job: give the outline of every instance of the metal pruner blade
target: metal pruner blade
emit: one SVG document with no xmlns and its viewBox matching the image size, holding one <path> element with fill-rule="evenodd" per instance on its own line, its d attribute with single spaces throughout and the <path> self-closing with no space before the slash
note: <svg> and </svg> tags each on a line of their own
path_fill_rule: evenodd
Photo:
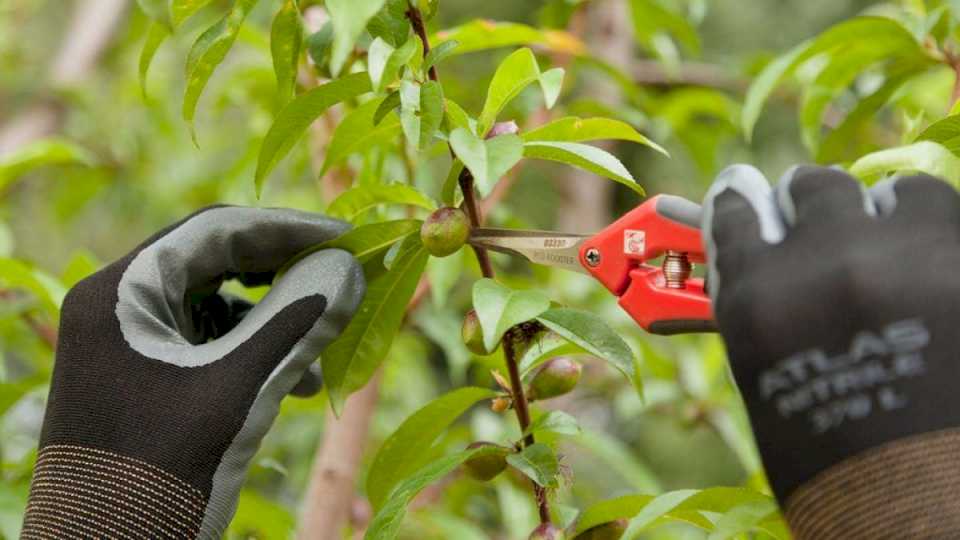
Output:
<svg viewBox="0 0 960 540">
<path fill-rule="evenodd" d="M 580 246 L 590 236 L 584 235 L 544 231 L 486 228 L 478 228 L 471 232 L 469 243 L 474 246 L 522 257 L 536 264 L 551 266 L 582 273 L 588 273 L 580 261 Z"/>
</svg>

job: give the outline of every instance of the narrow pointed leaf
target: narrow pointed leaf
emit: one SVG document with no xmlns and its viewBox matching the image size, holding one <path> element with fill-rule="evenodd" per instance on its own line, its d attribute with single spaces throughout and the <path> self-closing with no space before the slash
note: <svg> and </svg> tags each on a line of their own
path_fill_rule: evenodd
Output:
<svg viewBox="0 0 960 540">
<path fill-rule="evenodd" d="M 540 74 L 539 82 L 544 95 L 545 107 L 550 110 L 553 107 L 557 100 L 561 91 L 565 72 L 563 68 L 554 68 Z"/>
<path fill-rule="evenodd" d="M 313 121 L 335 104 L 370 91 L 370 82 L 367 73 L 355 73 L 335 80 L 304 93 L 288 103 L 280 112 L 266 135 L 260 150 L 255 178 L 258 196 L 266 177 L 283 157 L 288 153 Z"/>
<path fill-rule="evenodd" d="M 187 82 L 182 109 L 183 118 L 187 121 L 193 135 L 193 123 L 196 107 L 200 97 L 215 69 L 224 59 L 235 41 L 240 28 L 247 16 L 256 4 L 258 0 L 236 0 L 229 13 L 200 35 L 189 52 L 186 67 Z"/>
<path fill-rule="evenodd" d="M 466 387 L 457 389 L 434 400 L 421 408 L 405 420 L 384 442 L 377 453 L 367 475 L 367 495 L 375 511 L 381 508 L 394 487 L 426 463 L 430 458 L 429 449 L 437 438 L 458 418 L 472 406 L 481 400 L 493 398 L 497 393 L 490 389 L 475 387 Z"/>
<path fill-rule="evenodd" d="M 560 162 L 580 168 L 610 179 L 622 184 L 642 195 L 644 191 L 618 159 L 606 151 L 596 147 L 578 143 L 535 141 L 524 143 L 524 156 L 530 158 L 541 159 Z"/>
<path fill-rule="evenodd" d="M 94 166 L 97 161 L 96 157 L 89 151 L 68 140 L 56 138 L 51 138 L 32 142 L 0 157 L 0 191 L 4 188 L 23 175 L 39 167 L 58 165 L 71 165 Z"/>
<path fill-rule="evenodd" d="M 382 204 L 398 204 L 415 206 L 431 210 L 435 209 L 435 203 L 429 198 L 410 186 L 398 183 L 386 184 L 358 185 L 345 191 L 329 204 L 326 212 L 329 216 L 349 220 L 369 209 Z"/>
<path fill-rule="evenodd" d="M 184 22 L 213 0 L 172 0 L 171 5 L 172 22 L 174 27 L 178 27 Z"/>
<path fill-rule="evenodd" d="M 401 107 L 400 110 L 400 121 L 404 135 L 409 142 L 414 145 L 419 145 L 421 130 L 421 117 L 420 113 L 421 103 L 421 85 L 413 81 L 405 80 L 401 82 L 399 91 Z"/>
<path fill-rule="evenodd" d="M 882 150 L 863 156 L 850 166 L 850 173 L 868 182 L 876 181 L 881 175 L 901 171 L 920 171 L 943 179 L 955 187 L 960 187 L 960 158 L 940 144 L 930 141 L 921 141 L 910 145 Z"/>
<path fill-rule="evenodd" d="M 380 222 L 364 225 L 351 229 L 338 237 L 318 245 L 305 249 L 287 261 L 277 273 L 281 275 L 294 264 L 310 254 L 327 249 L 341 249 L 349 252 L 361 263 L 365 263 L 384 253 L 394 245 L 415 233 L 418 233 L 423 221 L 412 219 Z"/>
<path fill-rule="evenodd" d="M 281 104 L 288 102 L 294 95 L 296 83 L 298 65 L 303 42 L 303 22 L 301 18 L 297 0 L 285 0 L 282 7 L 275 16 L 271 29 L 271 39 L 270 44 L 274 70 L 277 81 L 278 94 Z"/>
<path fill-rule="evenodd" d="M 400 482 L 390 494 L 385 505 L 375 514 L 364 536 L 364 540 L 396 540 L 407 507 L 417 494 L 426 486 L 443 478 L 475 454 L 482 452 L 483 448 L 476 448 L 440 458 L 423 467 L 407 478 Z"/>
<path fill-rule="evenodd" d="M 483 196 L 489 194 L 499 179 L 505 174 L 523 157 L 524 146 L 520 137 L 510 134 L 502 135 L 486 140 L 482 140 L 465 128 L 457 128 L 451 133 L 449 141 L 454 153 L 465 165 L 470 171 L 476 181 L 478 189 Z"/>
<path fill-rule="evenodd" d="M 521 134 L 524 141 L 530 142 L 543 141 L 566 142 L 582 142 L 600 140 L 622 140 L 634 142 L 648 146 L 663 154 L 668 155 L 664 149 L 640 133 L 632 126 L 622 121 L 599 117 L 592 118 L 564 117 L 540 126 Z"/>
<path fill-rule="evenodd" d="M 912 34 L 897 21 L 885 17 L 863 16 L 839 23 L 813 39 L 800 44 L 773 61 L 755 78 L 747 92 L 741 118 L 741 123 L 744 134 L 749 139 L 764 104 L 778 84 L 804 62 L 819 54 L 840 50 L 851 43 L 867 42 L 879 49 L 894 51 L 901 57 L 912 56 L 923 59 L 925 53 Z"/>
<path fill-rule="evenodd" d="M 574 536 L 578 535 L 592 528 L 614 520 L 632 518 L 657 496 L 642 494 L 640 495 L 628 495 L 602 501 L 585 509 L 577 519 L 573 532 Z M 714 526 L 712 522 L 697 511 L 689 510 L 673 510 L 664 513 L 663 521 L 685 522 L 711 532 Z"/>
<path fill-rule="evenodd" d="M 329 393 L 331 405 L 338 415 L 346 396 L 365 385 L 384 359 L 396 334 L 400 327 L 407 304 L 412 296 L 427 261 L 427 253 L 418 236 L 412 234 L 404 241 L 390 267 L 389 271 L 368 283 L 367 292 L 357 313 L 340 336 L 326 348 L 321 358 L 324 381 Z"/>
<path fill-rule="evenodd" d="M 400 107 L 400 96 L 398 91 L 393 91 L 384 98 L 379 104 L 373 116 L 373 125 L 378 126 L 386 116 Z M 397 126 L 399 126 L 399 119 L 397 119 Z"/>
<path fill-rule="evenodd" d="M 576 419 L 571 415 L 562 411 L 549 411 L 532 422 L 524 432 L 524 435 L 539 432 L 549 432 L 566 435 L 576 435 L 581 433 L 581 429 Z"/>
<path fill-rule="evenodd" d="M 443 120 L 444 111 L 443 106 L 444 101 L 441 84 L 435 81 L 428 81 L 421 86 L 420 95 L 420 134 L 418 142 L 418 148 L 422 150 L 427 148 L 434 139 L 434 135 L 439 128 Z"/>
<path fill-rule="evenodd" d="M 530 49 L 524 48 L 516 51 L 503 60 L 496 70 L 488 88 L 486 99 L 478 121 L 478 133 L 485 134 L 493 124 L 502 109 L 520 93 L 526 87 L 540 78 L 540 71 L 533 53 Z"/>
<path fill-rule="evenodd" d="M 923 131 L 916 139 L 916 141 L 929 141 L 937 143 L 943 146 L 959 157 L 960 157 L 960 115 L 955 114 L 942 119 L 932 124 Z"/>
<path fill-rule="evenodd" d="M 430 42 L 439 46 L 446 41 L 457 41 L 459 45 L 453 54 L 458 55 L 482 50 L 523 45 L 530 46 L 535 45 L 548 50 L 564 54 L 581 55 L 587 52 L 587 47 L 578 37 L 568 32 L 556 30 L 540 30 L 520 23 L 492 21 L 483 19 L 472 21 L 460 26 L 439 32 L 431 38 Z"/>
<path fill-rule="evenodd" d="M 381 91 L 381 80 L 389 57 L 396 50 L 382 38 L 378 37 L 370 44 L 367 53 L 367 67 L 371 82 L 373 88 L 377 91 Z"/>
<path fill-rule="evenodd" d="M 527 476 L 537 484 L 547 488 L 559 488 L 559 461 L 554 451 L 548 445 L 537 443 L 524 448 L 521 452 L 507 455 L 507 462 L 513 467 Z"/>
<path fill-rule="evenodd" d="M 438 64 L 448 57 L 454 54 L 455 50 L 459 44 L 456 40 L 452 40 L 441 43 L 430 50 L 425 58 L 424 57 L 423 69 L 426 70 Z"/>
<path fill-rule="evenodd" d="M 173 30 L 170 7 L 168 0 L 136 0 L 143 12 L 155 22 L 165 27 L 168 32 Z"/>
<path fill-rule="evenodd" d="M 384 100 L 377 99 L 366 102 L 346 115 L 337 126 L 329 143 L 321 170 L 321 175 L 325 174 L 331 168 L 343 163 L 350 155 L 367 150 L 371 148 L 391 143 L 400 131 L 400 125 L 399 118 L 389 109 L 384 113 L 386 118 L 381 121 L 376 120 L 375 115 L 381 110 Z"/>
<path fill-rule="evenodd" d="M 327 0 L 325 6 L 329 13 L 333 27 L 334 38 L 332 44 L 330 65 L 331 73 L 335 76 L 339 74 L 352 50 L 354 44 L 364 30 L 369 20 L 382 8 L 386 0 Z"/>
<path fill-rule="evenodd" d="M 642 382 L 636 367 L 636 359 L 630 347 L 598 316 L 590 312 L 568 308 L 554 308 L 539 315 L 537 319 L 548 328 L 561 336 L 609 363 L 623 374 L 639 392 L 642 392 Z"/>
<path fill-rule="evenodd" d="M 489 350 L 494 350 L 504 334 L 512 327 L 520 323 L 534 319 L 549 309 L 550 305 L 549 299 L 540 292 L 528 290 L 512 290 L 491 279 L 484 278 L 475 282 L 473 290 L 473 304 L 478 316 L 482 328 L 485 347 Z"/>
<path fill-rule="evenodd" d="M 419 50 L 420 41 L 415 37 L 411 37 L 398 48 L 392 51 L 386 60 L 381 74 L 374 86 L 376 91 L 381 92 L 389 85 L 397 80 L 401 68 L 409 62 Z"/>
<path fill-rule="evenodd" d="M 161 44 L 165 41 L 170 34 L 168 28 L 158 22 L 152 22 L 147 31 L 147 35 L 139 60 L 139 80 L 142 94 L 145 99 L 147 96 L 147 76 L 154 57 Z"/>
</svg>

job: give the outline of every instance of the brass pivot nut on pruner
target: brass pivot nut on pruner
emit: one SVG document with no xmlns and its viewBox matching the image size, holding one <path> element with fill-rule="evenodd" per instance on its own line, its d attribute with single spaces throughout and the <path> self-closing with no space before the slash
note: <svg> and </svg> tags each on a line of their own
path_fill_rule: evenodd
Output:
<svg viewBox="0 0 960 540">
<path fill-rule="evenodd" d="M 676 289 L 684 289 L 686 286 L 686 282 L 690 277 L 693 267 L 686 252 L 680 252 L 668 250 L 665 254 L 662 264 L 662 269 L 667 288 Z"/>
</svg>

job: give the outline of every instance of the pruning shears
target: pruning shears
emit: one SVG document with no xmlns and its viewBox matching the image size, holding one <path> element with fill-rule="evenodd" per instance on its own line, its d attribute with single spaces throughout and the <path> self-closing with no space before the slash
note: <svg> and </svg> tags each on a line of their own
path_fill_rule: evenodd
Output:
<svg viewBox="0 0 960 540">
<path fill-rule="evenodd" d="M 703 279 L 691 277 L 693 264 L 706 262 L 700 230 L 700 207 L 686 199 L 670 195 L 659 195 L 647 200 L 596 234 L 589 235 L 509 229 L 479 228 L 472 231 L 469 242 L 474 246 L 523 257 L 534 263 L 590 274 L 619 299 L 619 305 L 644 329 L 651 333 L 664 335 L 716 331 L 711 304 Z M 662 261 L 659 267 L 648 263 L 660 256 Z"/>
</svg>

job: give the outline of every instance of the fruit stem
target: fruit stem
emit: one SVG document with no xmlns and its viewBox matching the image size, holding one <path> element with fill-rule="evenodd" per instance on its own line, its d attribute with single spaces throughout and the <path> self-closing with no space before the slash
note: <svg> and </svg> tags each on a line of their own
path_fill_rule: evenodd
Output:
<svg viewBox="0 0 960 540">
<path fill-rule="evenodd" d="M 530 424 L 530 415 L 527 400 L 520 375 L 515 345 L 518 341 L 527 339 L 521 327 L 517 326 L 510 329 L 503 338 L 502 343 L 510 380 L 515 412 L 522 432 L 526 431 Z M 545 488 L 534 483 L 534 491 L 537 502 L 541 523 L 549 523 L 550 517 L 549 504 Z M 527 434 L 523 442 L 525 448 L 535 443 L 533 432 Z"/>
</svg>

